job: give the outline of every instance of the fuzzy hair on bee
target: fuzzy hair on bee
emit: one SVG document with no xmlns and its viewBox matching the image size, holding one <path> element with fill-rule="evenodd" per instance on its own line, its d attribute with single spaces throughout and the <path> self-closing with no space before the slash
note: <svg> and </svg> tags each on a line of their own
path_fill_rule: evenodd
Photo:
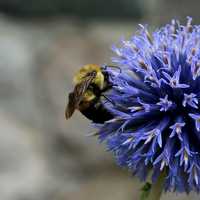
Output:
<svg viewBox="0 0 200 200">
<path fill-rule="evenodd" d="M 79 71 L 74 77 L 73 81 L 75 85 L 74 89 L 68 96 L 68 104 L 65 111 L 65 115 L 66 119 L 69 119 L 73 114 L 75 110 L 79 110 L 85 117 L 91 120 L 96 123 L 102 123 L 108 120 L 112 119 L 113 116 L 108 112 L 104 106 L 103 100 L 110 100 L 106 97 L 105 93 L 111 89 L 111 85 L 109 84 L 109 80 L 108 75 L 104 70 L 104 68 L 98 65 L 94 64 L 90 64 L 83 66 Z"/>
</svg>

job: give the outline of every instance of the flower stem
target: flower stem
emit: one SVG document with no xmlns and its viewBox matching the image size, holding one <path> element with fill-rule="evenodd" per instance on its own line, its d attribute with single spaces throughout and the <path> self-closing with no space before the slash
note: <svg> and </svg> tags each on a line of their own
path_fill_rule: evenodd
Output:
<svg viewBox="0 0 200 200">
<path fill-rule="evenodd" d="M 147 199 L 148 200 L 160 200 L 162 194 L 164 181 L 165 177 L 165 173 L 162 173 L 157 180 L 157 182 L 153 184 L 152 184 L 150 193 Z"/>
</svg>

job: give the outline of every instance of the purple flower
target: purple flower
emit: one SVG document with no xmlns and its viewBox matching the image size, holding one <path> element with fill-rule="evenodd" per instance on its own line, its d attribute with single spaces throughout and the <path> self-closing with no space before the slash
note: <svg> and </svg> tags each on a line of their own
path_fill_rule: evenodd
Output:
<svg viewBox="0 0 200 200">
<path fill-rule="evenodd" d="M 198 108 L 197 103 L 198 105 L 198 98 L 196 98 L 197 95 L 193 93 L 189 94 L 184 94 L 184 98 L 183 103 L 182 103 L 185 108 L 187 104 L 188 105 L 192 107 L 197 109 Z"/>
<path fill-rule="evenodd" d="M 183 140 L 182 135 L 182 129 L 185 125 L 185 122 L 183 122 L 182 117 L 180 117 L 177 119 L 176 120 L 175 124 L 174 124 L 168 128 L 172 129 L 172 131 L 169 137 L 171 138 L 175 136 L 176 134 L 180 140 Z"/>
<path fill-rule="evenodd" d="M 163 74 L 165 78 L 164 80 L 163 78 L 163 82 L 170 85 L 171 88 L 187 88 L 190 86 L 186 84 L 180 84 L 179 81 L 181 73 L 181 65 L 179 65 L 178 70 L 174 73 L 172 77 L 167 73 L 165 72 L 163 72 Z M 167 80 L 167 81 L 165 80 L 166 78 Z"/>
<path fill-rule="evenodd" d="M 170 102 L 168 99 L 168 95 L 167 95 L 163 98 L 158 99 L 161 100 L 156 104 L 160 106 L 160 111 L 165 111 L 166 112 L 172 105 L 173 104 L 171 100 Z"/>
<path fill-rule="evenodd" d="M 119 47 L 114 46 L 113 49 L 117 55 L 112 61 L 122 70 L 117 74 L 114 69 L 110 69 L 109 74 L 113 70 L 112 82 L 113 87 L 107 95 L 112 102 L 106 102 L 105 107 L 113 114 L 114 119 L 99 125 L 99 139 L 106 142 L 109 150 L 113 151 L 118 162 L 121 166 L 129 168 L 135 174 L 141 178 L 141 180 L 145 180 L 149 173 L 153 171 L 152 179 L 153 183 L 164 170 L 166 174 L 165 185 L 165 191 L 176 191 L 181 192 L 200 191 L 200 108 L 199 104 L 200 94 L 200 26 L 196 25 L 191 25 L 191 18 L 189 18 L 185 26 L 174 20 L 172 22 L 150 34 L 147 29 L 147 26 L 141 26 L 138 34 L 131 37 L 129 41 L 123 40 Z"/>
<path fill-rule="evenodd" d="M 195 122 L 195 126 L 197 131 L 200 132 L 200 114 L 194 114 L 190 113 L 189 115 Z"/>
</svg>

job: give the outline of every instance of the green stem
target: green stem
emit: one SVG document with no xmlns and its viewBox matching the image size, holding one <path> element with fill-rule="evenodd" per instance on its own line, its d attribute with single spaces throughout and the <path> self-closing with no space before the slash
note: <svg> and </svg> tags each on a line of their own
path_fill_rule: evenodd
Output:
<svg viewBox="0 0 200 200">
<path fill-rule="evenodd" d="M 157 182 L 153 184 L 152 184 L 150 193 L 147 199 L 148 200 L 160 200 L 162 193 L 165 176 L 165 173 L 162 173 L 157 180 Z"/>
</svg>

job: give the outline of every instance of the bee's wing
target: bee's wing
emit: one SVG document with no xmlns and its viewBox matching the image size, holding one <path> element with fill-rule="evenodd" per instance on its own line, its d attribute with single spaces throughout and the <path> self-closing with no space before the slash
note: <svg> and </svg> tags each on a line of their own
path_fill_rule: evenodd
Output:
<svg viewBox="0 0 200 200">
<path fill-rule="evenodd" d="M 68 99 L 68 104 L 65 110 L 65 115 L 66 119 L 69 119 L 73 114 L 76 108 L 76 103 L 73 91 L 72 93 L 69 94 Z"/>
<path fill-rule="evenodd" d="M 66 119 L 69 119 L 73 114 L 76 108 L 77 110 L 79 106 L 79 105 L 82 100 L 84 96 L 85 91 L 87 90 L 90 84 L 96 76 L 97 75 L 88 74 L 90 75 L 86 76 L 84 80 L 80 83 L 75 86 L 74 91 L 69 94 L 68 99 L 68 104 L 65 111 L 65 115 Z"/>
</svg>

